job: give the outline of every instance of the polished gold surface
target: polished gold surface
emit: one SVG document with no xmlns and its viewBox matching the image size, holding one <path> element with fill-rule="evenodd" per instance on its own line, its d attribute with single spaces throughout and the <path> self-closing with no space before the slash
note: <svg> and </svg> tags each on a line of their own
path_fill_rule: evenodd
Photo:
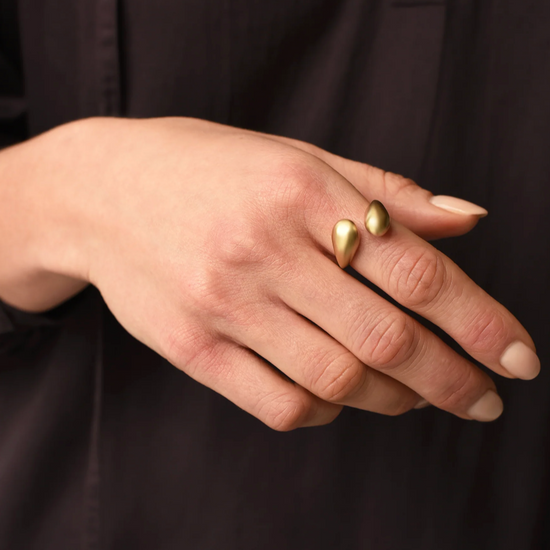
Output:
<svg viewBox="0 0 550 550">
<path fill-rule="evenodd" d="M 338 264 L 342 269 L 348 266 L 352 260 L 359 246 L 359 233 L 357 227 L 354 222 L 344 219 L 337 222 L 333 229 L 332 236 L 332 240 L 334 251 Z"/>
<path fill-rule="evenodd" d="M 387 232 L 390 226 L 390 217 L 387 211 L 381 202 L 377 200 L 373 200 L 366 211 L 365 222 L 366 229 L 372 234 L 376 236 L 382 236 Z"/>
</svg>

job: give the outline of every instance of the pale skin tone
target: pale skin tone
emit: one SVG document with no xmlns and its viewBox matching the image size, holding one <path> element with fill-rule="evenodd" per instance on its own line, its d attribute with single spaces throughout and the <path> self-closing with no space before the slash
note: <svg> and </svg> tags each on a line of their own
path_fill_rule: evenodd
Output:
<svg viewBox="0 0 550 550">
<path fill-rule="evenodd" d="M 351 266 L 405 307 L 432 321 L 458 342 L 469 355 L 503 377 L 515 377 L 500 364 L 501 354 L 515 341 L 535 350 L 531 337 L 513 315 L 476 285 L 459 267 L 426 240 L 464 234 L 475 226 L 480 216 L 448 212 L 429 203 L 430 193 L 403 177 L 333 155 L 306 143 L 255 133 L 193 119 L 180 118 L 133 120 L 95 118 L 68 124 L 0 153 L 0 299 L 31 313 L 49 310 L 93 283 L 119 322 L 134 336 L 190 376 L 223 395 L 273 429 L 282 431 L 329 423 L 347 406 L 395 416 L 427 402 L 464 419 L 490 420 L 501 412 L 500 399 L 490 393 L 492 416 L 475 404 L 496 386 L 488 375 L 450 348 L 425 327 L 337 267 L 330 242 L 332 226 L 345 217 L 357 223 L 362 241 Z M 363 225 L 365 209 L 374 198 L 382 201 L 392 216 L 392 229 L 382 238 L 371 236 Z M 522 378 L 535 377 L 533 369 Z"/>
</svg>

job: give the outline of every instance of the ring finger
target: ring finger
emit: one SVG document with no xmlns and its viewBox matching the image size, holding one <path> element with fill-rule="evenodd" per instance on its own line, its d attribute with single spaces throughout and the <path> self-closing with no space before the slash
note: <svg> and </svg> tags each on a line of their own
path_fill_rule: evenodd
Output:
<svg viewBox="0 0 550 550">
<path fill-rule="evenodd" d="M 281 303 L 274 310 L 268 322 L 239 327 L 232 325 L 230 337 L 253 350 L 275 366 L 299 385 L 325 401 L 388 415 L 396 415 L 406 412 L 423 401 L 418 394 L 396 380 L 368 367 L 347 349 L 322 330 Z"/>
</svg>

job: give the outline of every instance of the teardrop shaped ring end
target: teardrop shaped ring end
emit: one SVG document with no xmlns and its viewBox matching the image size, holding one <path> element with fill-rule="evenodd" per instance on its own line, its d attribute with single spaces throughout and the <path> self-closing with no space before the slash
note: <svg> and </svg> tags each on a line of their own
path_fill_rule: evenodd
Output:
<svg viewBox="0 0 550 550">
<path fill-rule="evenodd" d="M 370 204 L 366 211 L 365 218 L 365 228 L 374 236 L 380 237 L 386 234 L 390 228 L 391 222 L 389 214 L 383 204 L 377 200 L 373 200 Z"/>
<path fill-rule="evenodd" d="M 359 236 L 359 232 L 355 223 L 348 219 L 344 219 L 338 221 L 334 226 L 332 233 L 332 241 L 334 252 L 338 265 L 343 269 L 350 264 L 358 248 L 360 239 Z"/>
</svg>

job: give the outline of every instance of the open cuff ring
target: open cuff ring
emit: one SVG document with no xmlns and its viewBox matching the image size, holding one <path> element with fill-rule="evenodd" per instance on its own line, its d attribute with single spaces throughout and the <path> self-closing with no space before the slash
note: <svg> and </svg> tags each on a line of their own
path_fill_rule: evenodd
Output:
<svg viewBox="0 0 550 550">
<path fill-rule="evenodd" d="M 358 248 L 360 240 L 359 232 L 354 222 L 347 219 L 337 221 L 332 232 L 332 240 L 335 256 L 339 266 L 343 268 L 347 267 L 351 262 Z M 381 202 L 373 199 L 366 211 L 365 218 L 365 228 L 373 235 L 379 237 L 384 235 L 390 229 L 390 217 L 386 209 Z"/>
</svg>

